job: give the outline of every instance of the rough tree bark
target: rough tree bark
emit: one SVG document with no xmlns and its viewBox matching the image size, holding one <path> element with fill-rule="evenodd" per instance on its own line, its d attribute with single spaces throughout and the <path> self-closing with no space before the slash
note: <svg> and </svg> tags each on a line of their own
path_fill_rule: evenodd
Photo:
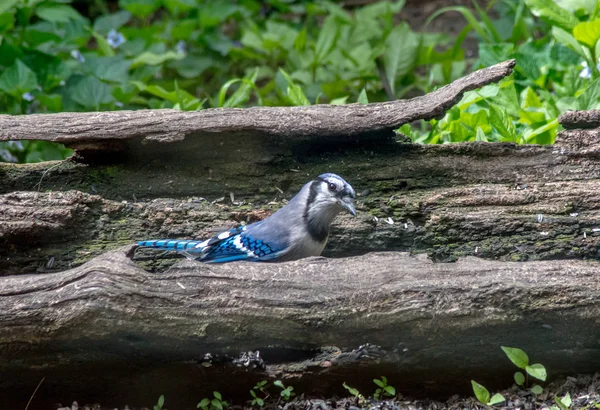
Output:
<svg viewBox="0 0 600 410">
<path fill-rule="evenodd" d="M 507 76 L 515 62 L 507 62 L 472 74 L 423 98 L 385 104 L 236 110 L 89 113 L 13 117 L 0 115 L 0 139 L 44 139 L 63 142 L 79 151 L 70 161 L 26 165 L 0 164 L 0 272 L 6 276 L 0 279 L 0 373 L 12 375 L 0 387 L 12 394 L 5 397 L 28 397 L 41 376 L 52 375 L 45 398 L 64 385 L 86 395 L 127 384 L 131 389 L 114 399 L 146 401 L 149 386 L 165 386 L 155 393 L 183 399 L 200 382 L 234 396 L 262 378 L 278 374 L 306 392 L 334 392 L 346 380 L 367 387 L 372 376 L 391 375 L 402 385 L 443 393 L 448 377 L 492 382 L 510 372 L 510 362 L 503 369 L 500 345 L 515 345 L 534 352 L 553 374 L 593 370 L 598 364 L 599 263 L 581 260 L 599 258 L 600 159 L 597 113 L 568 113 L 560 118 L 565 127 L 554 146 L 475 143 L 438 146 L 421 146 L 396 142 L 391 131 L 406 121 L 440 116 L 467 91 Z M 211 266 L 169 258 L 149 258 L 147 254 L 119 248 L 141 239 L 162 237 L 201 238 L 241 222 L 254 222 L 274 211 L 304 183 L 324 171 L 339 172 L 359 191 L 359 218 L 339 217 L 324 255 L 335 259 L 312 259 L 283 264 L 235 264 Z M 197 365 L 205 353 L 233 355 L 258 348 L 268 365 L 264 372 L 230 367 Z M 111 381 L 91 383 L 80 375 L 103 370 Z M 371 348 L 355 350 L 363 343 L 377 343 L 383 350 Z M 182 400 L 180 408 L 195 406 Z M 227 386 L 217 382 L 226 376 Z"/>
</svg>

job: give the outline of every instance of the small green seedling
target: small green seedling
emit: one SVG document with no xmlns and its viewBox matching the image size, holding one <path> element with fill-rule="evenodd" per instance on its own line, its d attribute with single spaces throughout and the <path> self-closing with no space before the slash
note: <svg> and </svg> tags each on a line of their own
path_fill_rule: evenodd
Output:
<svg viewBox="0 0 600 410">
<path fill-rule="evenodd" d="M 164 404 L 164 395 L 161 395 L 158 399 L 157 404 L 153 406 L 153 410 L 161 410 Z"/>
<path fill-rule="evenodd" d="M 381 376 L 381 379 L 374 379 L 373 381 L 378 387 L 375 392 L 373 397 L 377 400 L 380 400 L 383 396 L 394 397 L 396 394 L 395 387 L 388 385 L 386 376 Z"/>
<path fill-rule="evenodd" d="M 498 393 L 497 393 L 490 397 L 489 391 L 482 385 L 478 383 L 473 380 L 471 380 L 473 390 L 476 397 L 478 401 L 487 406 L 491 406 L 505 402 L 504 396 Z"/>
<path fill-rule="evenodd" d="M 359 404 L 365 403 L 366 401 L 364 397 L 359 391 L 358 389 L 348 386 L 344 381 L 343 386 L 354 398 Z"/>
<path fill-rule="evenodd" d="M 571 398 L 569 393 L 565 393 L 567 394 L 561 398 L 560 399 L 557 395 L 554 399 L 558 407 L 557 406 L 553 406 L 552 405 L 551 410 L 568 410 L 571 408 L 572 402 Z"/>
<path fill-rule="evenodd" d="M 265 391 L 264 386 L 268 383 L 266 382 L 268 381 L 264 380 L 259 382 L 250 390 L 250 393 L 252 397 L 251 406 L 253 406 L 257 405 L 261 408 L 264 404 L 264 400 L 270 395 Z M 260 397 L 258 393 L 257 392 L 263 393 L 263 397 Z"/>
<path fill-rule="evenodd" d="M 521 349 L 502 346 L 502 349 L 510 360 L 520 369 L 525 370 L 525 374 L 519 371 L 514 374 L 514 379 L 517 385 L 524 387 L 528 384 L 528 377 L 531 376 L 536 379 L 543 381 L 545 381 L 547 377 L 547 373 L 545 367 L 540 363 L 529 365 L 529 359 L 526 353 Z M 538 395 L 542 393 L 544 389 L 539 385 L 535 384 L 530 387 L 530 391 L 535 394 Z"/>
<path fill-rule="evenodd" d="M 286 401 L 289 401 L 295 394 L 293 391 L 293 387 L 291 386 L 285 386 L 282 381 L 278 380 L 276 380 L 273 384 L 276 386 L 281 388 L 283 390 L 280 392 L 280 396 Z"/>
<path fill-rule="evenodd" d="M 220 393 L 214 390 L 213 394 L 214 398 L 213 399 L 205 398 L 200 401 L 197 405 L 197 408 L 201 408 L 203 410 L 222 410 L 228 406 L 227 402 L 222 400 L 222 397 Z"/>
</svg>

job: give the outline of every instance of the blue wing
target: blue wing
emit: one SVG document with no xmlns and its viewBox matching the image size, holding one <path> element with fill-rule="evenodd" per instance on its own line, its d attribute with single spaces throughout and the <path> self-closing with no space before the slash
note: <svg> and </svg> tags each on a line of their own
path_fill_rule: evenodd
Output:
<svg viewBox="0 0 600 410">
<path fill-rule="evenodd" d="M 285 251 L 287 247 L 284 243 L 269 242 L 253 237 L 250 230 L 249 232 L 246 226 L 232 229 L 202 242 L 198 241 L 160 240 L 138 242 L 138 246 L 166 250 L 172 250 L 177 251 L 192 259 L 200 260 L 205 262 L 220 263 L 242 260 L 257 261 L 266 261 L 275 259 Z"/>
</svg>

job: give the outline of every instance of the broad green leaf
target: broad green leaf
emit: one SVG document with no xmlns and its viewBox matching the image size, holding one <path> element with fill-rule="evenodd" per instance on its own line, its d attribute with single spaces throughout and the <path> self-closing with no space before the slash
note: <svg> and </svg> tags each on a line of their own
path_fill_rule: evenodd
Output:
<svg viewBox="0 0 600 410">
<path fill-rule="evenodd" d="M 539 364 L 533 364 L 531 365 L 526 367 L 526 370 L 528 374 L 537 379 L 543 381 L 545 381 L 547 377 L 547 373 L 545 368 L 543 365 Z"/>
<path fill-rule="evenodd" d="M 98 50 L 102 53 L 99 54 L 110 57 L 115 55 L 115 53 L 113 49 L 108 43 L 105 37 L 98 33 L 94 32 L 92 32 L 92 34 L 96 40 L 98 46 Z"/>
<path fill-rule="evenodd" d="M 582 47 L 573 35 L 566 31 L 556 26 L 554 26 L 551 31 L 553 36 L 556 40 L 570 48 L 574 51 L 581 56 L 585 58 L 586 54 Z"/>
<path fill-rule="evenodd" d="M 160 408 L 162 408 L 164 405 L 164 395 L 161 395 L 158 400 L 158 403 L 157 403 Z"/>
<path fill-rule="evenodd" d="M 488 142 L 488 139 L 481 127 L 478 126 L 477 128 L 475 141 L 485 142 Z"/>
<path fill-rule="evenodd" d="M 4 1 L 0 2 L 0 13 L 2 13 L 8 10 L 15 5 L 21 1 L 19 0 L 2 0 Z"/>
<path fill-rule="evenodd" d="M 90 71 L 100 79 L 106 81 L 112 81 L 122 83 L 127 82 L 129 78 L 128 69 L 129 71 L 130 62 L 120 57 L 88 57 L 84 64 Z"/>
<path fill-rule="evenodd" d="M 213 391 L 213 393 L 214 397 L 220 400 L 222 400 L 222 398 L 221 394 L 217 391 Z"/>
<path fill-rule="evenodd" d="M 14 28 L 15 17 L 13 13 L 9 12 L 5 12 L 7 13 L 0 13 L 0 33 L 11 30 Z"/>
<path fill-rule="evenodd" d="M 339 29 L 339 24 L 335 16 L 331 15 L 326 18 L 321 27 L 315 46 L 315 59 L 319 62 L 324 62 L 335 45 Z"/>
<path fill-rule="evenodd" d="M 562 410 L 568 410 L 571 406 L 572 404 L 572 400 L 569 393 L 566 393 L 565 397 L 560 398 L 556 395 L 554 399 L 557 404 L 560 408 Z"/>
<path fill-rule="evenodd" d="M 126 10 L 135 16 L 143 18 L 147 17 L 153 13 L 159 8 L 161 4 L 160 0 L 119 0 L 119 5 L 121 8 Z"/>
<path fill-rule="evenodd" d="M 207 398 L 205 398 L 198 403 L 197 408 L 207 408 L 210 403 L 210 400 Z"/>
<path fill-rule="evenodd" d="M 162 54 L 156 54 L 152 52 L 144 52 L 135 58 L 131 64 L 131 68 L 135 68 L 139 66 L 144 64 L 153 65 L 159 65 L 169 60 L 181 60 L 186 56 L 183 54 L 177 53 L 173 51 L 168 51 Z"/>
<path fill-rule="evenodd" d="M 75 84 L 70 91 L 70 95 L 73 100 L 84 107 L 91 109 L 99 110 L 101 104 L 105 104 L 110 103 L 113 99 L 111 93 L 111 88 L 108 84 L 104 83 L 95 77 L 91 76 L 87 77 L 84 77 Z"/>
<path fill-rule="evenodd" d="M 505 141 L 516 142 L 517 140 L 516 129 L 511 117 L 507 114 L 505 110 L 495 105 L 491 104 L 490 107 L 490 112 L 489 119 L 490 123 L 503 138 Z"/>
<path fill-rule="evenodd" d="M 125 10 L 121 10 L 115 13 L 98 17 L 95 21 L 93 27 L 95 31 L 103 35 L 105 35 L 112 30 L 117 30 L 121 27 L 125 25 L 132 17 L 131 13 Z"/>
<path fill-rule="evenodd" d="M 363 88 L 360 93 L 358 97 L 357 102 L 361 104 L 367 104 L 369 103 L 367 95 L 365 88 Z"/>
<path fill-rule="evenodd" d="M 535 385 L 530 388 L 530 390 L 531 392 L 537 395 L 542 394 L 543 390 L 543 388 L 542 387 L 538 385 Z"/>
<path fill-rule="evenodd" d="M 212 401 L 211 399 L 211 406 L 219 410 L 223 410 L 223 407 L 221 401 L 217 399 L 213 399 Z"/>
<path fill-rule="evenodd" d="M 516 348 L 501 346 L 502 349 L 510 360 L 519 368 L 524 369 L 528 366 L 529 362 L 528 356 L 522 349 Z"/>
<path fill-rule="evenodd" d="M 516 372 L 514 375 L 514 379 L 517 385 L 522 386 L 524 386 L 523 385 L 525 381 L 525 377 L 523 373 L 521 372 Z"/>
<path fill-rule="evenodd" d="M 377 379 L 373 379 L 373 383 L 382 388 L 384 387 L 384 384 L 382 380 Z"/>
<path fill-rule="evenodd" d="M 483 386 L 479 384 L 473 380 L 471 380 L 473 390 L 476 397 L 482 404 L 486 404 L 488 403 L 490 399 L 490 395 L 488 390 Z"/>
<path fill-rule="evenodd" d="M 497 393 L 493 395 L 487 404 L 491 406 L 504 402 L 505 400 L 504 396 L 499 393 Z"/>
<path fill-rule="evenodd" d="M 66 23 L 72 20 L 84 20 L 82 16 L 73 8 L 70 6 L 62 4 L 51 4 L 43 4 L 36 8 L 36 15 L 42 19 L 50 22 L 57 23 Z"/>
<path fill-rule="evenodd" d="M 576 40 L 580 42 L 593 49 L 600 38 L 600 19 L 596 19 L 596 20 L 588 22 L 583 22 L 576 25 L 573 29 L 573 34 Z"/>
<path fill-rule="evenodd" d="M 343 96 L 345 97 L 335 98 L 337 99 L 332 99 L 330 102 L 331 105 L 342 105 L 346 104 L 349 97 L 350 96 Z"/>
<path fill-rule="evenodd" d="M 576 108 L 580 110 L 586 110 L 595 108 L 596 104 L 597 104 L 600 97 L 600 78 L 595 80 L 587 87 L 583 93 L 576 98 Z"/>
<path fill-rule="evenodd" d="M 553 25 L 558 26 L 563 29 L 570 32 L 580 21 L 570 12 L 557 5 L 554 0 L 524 0 L 527 6 L 534 15 L 548 22 Z"/>
<path fill-rule="evenodd" d="M 528 108 L 541 108 L 543 105 L 539 98 L 535 93 L 531 87 L 528 87 L 522 91 L 521 96 L 521 108 L 525 109 Z"/>
<path fill-rule="evenodd" d="M 53 113 L 57 113 L 63 111 L 62 96 L 54 94 L 40 94 L 36 98 L 45 109 L 45 111 Z"/>
<path fill-rule="evenodd" d="M 412 70 L 415 64 L 418 54 L 419 42 L 418 35 L 412 31 L 410 27 L 407 23 L 403 22 L 395 27 L 389 34 L 385 42 L 385 51 L 383 57 L 383 64 L 386 77 L 392 90 L 395 94 L 395 83 L 397 78 L 402 77 Z"/>
<path fill-rule="evenodd" d="M 4 71 L 0 76 L 0 89 L 11 95 L 18 97 L 25 93 L 34 89 L 38 84 L 36 74 L 27 66 L 21 60 L 17 59 L 14 64 Z"/>
<path fill-rule="evenodd" d="M 387 395 L 391 396 L 395 396 L 396 392 L 394 387 L 389 385 L 384 387 L 384 391 L 385 391 Z"/>
<path fill-rule="evenodd" d="M 184 104 L 179 109 L 186 110 L 191 110 L 200 109 L 203 103 L 203 102 L 184 90 L 179 89 L 170 92 L 159 86 L 154 85 L 148 86 L 138 81 L 132 81 L 131 83 L 137 87 L 141 91 L 149 93 L 174 104 Z"/>
<path fill-rule="evenodd" d="M 281 68 L 279 71 L 287 82 L 288 86 L 286 91 L 289 102 L 295 106 L 307 106 L 311 104 L 303 92 L 300 86 L 294 84 L 290 76 Z"/>
<path fill-rule="evenodd" d="M 558 118 L 548 123 L 535 129 L 529 129 L 524 132 L 522 138 L 528 143 L 547 144 L 553 144 L 556 136 L 556 132 L 558 125 Z"/>
</svg>

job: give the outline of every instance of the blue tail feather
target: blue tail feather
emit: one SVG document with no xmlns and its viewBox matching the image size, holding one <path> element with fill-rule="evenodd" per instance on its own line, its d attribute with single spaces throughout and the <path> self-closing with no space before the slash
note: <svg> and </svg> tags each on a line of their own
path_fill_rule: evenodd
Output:
<svg viewBox="0 0 600 410">
<path fill-rule="evenodd" d="M 194 247 L 203 242 L 199 241 L 173 240 L 164 239 L 166 240 L 153 240 L 139 241 L 137 246 L 143 247 L 147 247 L 156 249 L 173 250 L 180 251 L 197 252 L 201 252 L 201 248 L 194 249 Z"/>
</svg>

